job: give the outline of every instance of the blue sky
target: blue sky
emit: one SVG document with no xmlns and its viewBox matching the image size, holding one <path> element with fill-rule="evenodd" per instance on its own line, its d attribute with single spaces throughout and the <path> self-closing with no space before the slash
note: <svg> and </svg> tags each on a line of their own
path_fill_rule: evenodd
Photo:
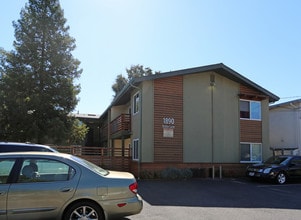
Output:
<svg viewBox="0 0 301 220">
<path fill-rule="evenodd" d="M 80 113 L 89 113 L 102 114 L 112 101 L 114 93 L 111 88 L 118 74 L 126 75 L 125 69 L 137 64 L 162 72 L 219 63 L 223 63 L 281 98 L 278 103 L 301 98 L 301 73 L 300 69 L 301 59 L 301 1 L 297 0 L 284 1 L 280 0 L 144 0 L 60 0 L 67 23 L 70 27 L 69 34 L 76 39 L 77 47 L 73 53 L 74 57 L 80 60 L 83 73 L 79 81 L 81 85 L 80 101 L 76 109 Z M 29 1 L 25 0 L 0 1 L 0 47 L 11 51 L 14 38 L 14 30 L 11 22 L 20 19 L 20 10 Z"/>
</svg>

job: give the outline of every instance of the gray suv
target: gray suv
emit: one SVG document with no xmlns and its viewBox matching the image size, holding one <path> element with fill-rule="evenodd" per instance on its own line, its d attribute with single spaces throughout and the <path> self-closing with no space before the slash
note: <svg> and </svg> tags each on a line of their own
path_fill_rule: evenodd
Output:
<svg viewBox="0 0 301 220">
<path fill-rule="evenodd" d="M 11 152 L 24 152 L 28 151 L 51 152 L 57 152 L 56 150 L 48 146 L 44 145 L 30 143 L 26 143 L 8 142 L 0 142 L 0 153 Z"/>
</svg>

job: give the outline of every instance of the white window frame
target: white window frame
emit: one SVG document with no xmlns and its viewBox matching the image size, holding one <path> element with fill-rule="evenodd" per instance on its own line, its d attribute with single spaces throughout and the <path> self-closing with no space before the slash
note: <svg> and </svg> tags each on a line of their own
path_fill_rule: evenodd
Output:
<svg viewBox="0 0 301 220">
<path fill-rule="evenodd" d="M 132 160 L 137 161 L 139 161 L 139 146 L 140 144 L 139 139 L 133 139 L 132 150 Z"/>
<path fill-rule="evenodd" d="M 240 119 L 249 120 L 255 120 L 260 121 L 262 120 L 261 109 L 262 109 L 261 105 L 261 101 L 257 101 L 249 100 L 240 99 L 240 103 L 243 102 L 248 102 L 249 110 L 249 117 L 247 118 L 243 117 L 242 118 L 240 113 L 240 118 Z M 254 117 L 254 112 L 252 110 L 252 104 L 256 104 L 254 103 L 259 104 L 259 108 L 260 107 L 258 114 L 260 115 L 258 117 Z M 240 111 L 241 113 L 241 105 L 240 107 Z"/>
<path fill-rule="evenodd" d="M 137 114 L 138 112 L 139 114 L 140 104 L 140 93 L 138 92 L 134 94 L 133 99 L 133 115 Z"/>
<path fill-rule="evenodd" d="M 240 145 L 240 162 L 243 163 L 257 163 L 262 162 L 262 143 L 255 143 L 245 142 L 241 142 Z M 248 158 L 249 158 L 248 160 L 244 160 L 242 157 L 242 145 L 249 145 L 249 154 L 250 154 Z M 260 150 L 259 154 L 261 154 L 258 156 L 254 155 L 253 152 L 253 151 L 255 152 L 254 148 L 259 145 L 260 145 Z"/>
</svg>

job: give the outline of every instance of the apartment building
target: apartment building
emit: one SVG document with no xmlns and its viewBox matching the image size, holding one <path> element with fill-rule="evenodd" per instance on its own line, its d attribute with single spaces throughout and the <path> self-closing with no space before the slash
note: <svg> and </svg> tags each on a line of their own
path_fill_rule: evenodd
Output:
<svg viewBox="0 0 301 220">
<path fill-rule="evenodd" d="M 158 171 L 168 167 L 185 168 L 197 168 L 207 170 L 221 170 L 224 176 L 242 172 L 247 164 L 261 161 L 271 155 L 269 139 L 269 104 L 279 100 L 277 96 L 220 62 L 212 65 L 167 72 L 133 79 L 115 98 L 107 109 L 100 117 L 101 141 L 101 146 L 119 150 L 123 156 L 131 156 L 131 162 L 130 171 L 138 175 L 145 171 Z"/>
</svg>

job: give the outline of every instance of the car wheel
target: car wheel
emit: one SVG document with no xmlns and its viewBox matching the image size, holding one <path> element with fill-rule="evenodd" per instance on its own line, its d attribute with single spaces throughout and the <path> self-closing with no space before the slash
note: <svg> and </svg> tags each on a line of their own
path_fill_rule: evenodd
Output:
<svg viewBox="0 0 301 220">
<path fill-rule="evenodd" d="M 99 206 L 92 202 L 86 201 L 82 202 L 79 202 L 72 205 L 66 211 L 63 219 L 66 220 L 104 220 L 103 214 L 101 209 Z"/>
<path fill-rule="evenodd" d="M 277 175 L 277 176 L 276 180 L 278 184 L 282 184 L 286 183 L 287 178 L 285 173 L 281 172 Z"/>
</svg>

